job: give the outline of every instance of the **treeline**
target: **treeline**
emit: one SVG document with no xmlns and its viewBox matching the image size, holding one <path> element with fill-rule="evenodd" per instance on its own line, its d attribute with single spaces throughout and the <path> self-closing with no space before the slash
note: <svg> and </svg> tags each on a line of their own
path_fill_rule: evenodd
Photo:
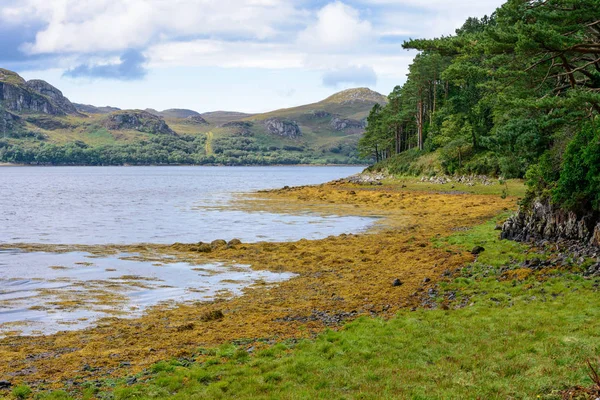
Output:
<svg viewBox="0 0 600 400">
<path fill-rule="evenodd" d="M 0 162 L 40 165 L 160 165 L 178 164 L 199 165 L 248 165 L 345 164 L 359 163 L 363 162 L 355 152 L 342 155 L 325 152 L 313 152 L 300 147 L 286 146 L 282 147 L 257 145 L 255 138 L 230 137 L 217 139 L 214 145 L 214 154 L 206 154 L 206 136 L 156 136 L 145 140 L 128 143 L 118 143 L 106 145 L 91 146 L 81 141 L 77 141 L 64 144 L 58 144 L 36 140 L 20 140 L 0 139 Z M 23 133 L 18 139 L 30 138 Z"/>
<path fill-rule="evenodd" d="M 373 159 L 393 172 L 415 171 L 435 161 L 443 173 L 473 173 L 528 178 L 532 196 L 551 196 L 558 204 L 571 209 L 600 208 L 600 136 L 597 128 L 600 109 L 600 2 L 596 0 L 510 0 L 489 17 L 471 18 L 452 36 L 428 40 L 408 40 L 403 47 L 419 51 L 412 64 L 405 85 L 394 88 L 385 107 L 376 106 L 370 113 L 367 130 L 359 145 L 362 156 Z"/>
</svg>

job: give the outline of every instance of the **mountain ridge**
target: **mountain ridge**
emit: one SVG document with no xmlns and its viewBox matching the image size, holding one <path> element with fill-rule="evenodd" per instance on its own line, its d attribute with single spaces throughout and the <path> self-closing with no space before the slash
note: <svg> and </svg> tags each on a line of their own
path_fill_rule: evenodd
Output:
<svg viewBox="0 0 600 400">
<path fill-rule="evenodd" d="M 75 163 L 90 164 L 140 164 L 187 163 L 241 165 L 256 164 L 301 164 L 360 163 L 356 147 L 366 125 L 366 118 L 373 105 L 387 103 L 386 97 L 367 88 L 346 89 L 315 103 L 254 114 L 234 111 L 212 111 L 203 113 L 186 108 L 173 108 L 160 111 L 153 109 L 120 109 L 116 107 L 73 103 L 58 89 L 44 81 L 35 79 L 27 81 L 11 70 L 0 69 L 0 130 L 4 137 L 0 142 L 0 162 L 13 162 L 67 164 Z M 75 157 L 72 150 L 73 145 L 81 154 Z M 48 147 L 57 154 L 47 156 Z"/>
</svg>

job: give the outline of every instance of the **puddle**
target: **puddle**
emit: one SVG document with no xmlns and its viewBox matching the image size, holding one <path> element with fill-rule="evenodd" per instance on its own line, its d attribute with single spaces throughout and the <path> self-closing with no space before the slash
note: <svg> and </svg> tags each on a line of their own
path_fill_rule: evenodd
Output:
<svg viewBox="0 0 600 400">
<path fill-rule="evenodd" d="M 176 262 L 169 256 L 144 260 L 136 253 L 122 253 L 118 255 L 101 257 L 84 252 L 57 253 L 35 252 L 24 252 L 17 250 L 3 250 L 0 262 L 0 336 L 17 334 L 24 335 L 49 334 L 64 330 L 78 330 L 92 325 L 101 318 L 113 316 L 132 318 L 140 315 L 150 306 L 196 301 L 209 301 L 218 297 L 240 295 L 244 288 L 258 282 L 269 284 L 284 281 L 294 276 L 290 273 L 276 273 L 265 271 L 255 271 L 244 265 L 226 265 L 221 263 L 199 264 Z"/>
</svg>

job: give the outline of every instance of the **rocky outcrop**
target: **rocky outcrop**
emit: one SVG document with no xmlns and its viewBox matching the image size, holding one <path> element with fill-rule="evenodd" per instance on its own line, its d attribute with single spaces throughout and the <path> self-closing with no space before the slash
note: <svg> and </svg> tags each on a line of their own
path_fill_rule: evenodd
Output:
<svg viewBox="0 0 600 400">
<path fill-rule="evenodd" d="M 331 117 L 332 114 L 329 112 L 322 110 L 313 110 L 307 114 L 308 117 L 312 119 L 318 119 Z"/>
<path fill-rule="evenodd" d="M 4 110 L 0 110 L 0 134 L 4 134 L 4 133 L 13 131 L 22 126 L 22 121 L 19 116 Z"/>
<path fill-rule="evenodd" d="M 268 132 L 272 134 L 288 138 L 297 138 L 303 135 L 302 134 L 301 129 L 295 121 L 272 118 L 265 121 L 264 120 L 264 124 Z"/>
<path fill-rule="evenodd" d="M 338 131 L 351 130 L 364 130 L 365 126 L 364 122 L 356 120 L 351 119 L 347 119 L 339 117 L 333 117 L 329 125 L 334 129 Z"/>
<path fill-rule="evenodd" d="M 110 130 L 134 130 L 147 133 L 154 134 L 176 135 L 174 131 L 169 127 L 165 121 L 161 118 L 148 112 L 140 110 L 125 110 L 110 114 L 104 122 L 105 127 Z"/>
<path fill-rule="evenodd" d="M 27 82 L 17 74 L 8 70 L 0 69 L 0 104 L 5 110 L 15 113 L 26 113 L 45 114 L 57 116 L 69 114 L 78 114 L 74 105 L 56 88 L 44 81 L 40 80 L 32 80 Z"/>
<path fill-rule="evenodd" d="M 591 212 L 581 215 L 563 210 L 553 205 L 547 200 L 542 201 L 537 200 L 528 209 L 521 208 L 518 213 L 508 219 L 502 226 L 501 238 L 525 242 L 538 241 L 574 241 L 600 247 L 600 217 L 597 213 Z"/>
<path fill-rule="evenodd" d="M 209 124 L 203 117 L 198 114 L 199 115 L 191 115 L 185 118 L 187 122 L 199 125 L 207 125 Z"/>
<path fill-rule="evenodd" d="M 58 106 L 60 110 L 67 114 L 77 114 L 78 112 L 73 104 L 63 95 L 61 91 L 56 88 L 48 83 L 42 80 L 31 80 L 26 83 L 26 86 L 34 91 L 43 95 L 51 99 L 52 102 Z"/>
</svg>

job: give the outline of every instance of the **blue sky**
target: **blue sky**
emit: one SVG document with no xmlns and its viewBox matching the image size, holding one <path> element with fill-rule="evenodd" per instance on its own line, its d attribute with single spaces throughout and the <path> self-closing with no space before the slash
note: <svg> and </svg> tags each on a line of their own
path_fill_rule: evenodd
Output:
<svg viewBox="0 0 600 400">
<path fill-rule="evenodd" d="M 408 38 L 429 37 L 452 34 L 469 16 L 481 16 L 491 13 L 504 2 L 499 0 L 220 0 L 0 0 L 0 66 L 17 71 L 26 79 L 44 79 L 56 86 L 74 102 L 130 108 L 190 108 L 201 112 L 219 110 L 257 112 L 315 102 L 345 88 L 365 86 L 385 94 L 404 81 L 413 53 L 401 49 L 401 43 Z"/>
</svg>

